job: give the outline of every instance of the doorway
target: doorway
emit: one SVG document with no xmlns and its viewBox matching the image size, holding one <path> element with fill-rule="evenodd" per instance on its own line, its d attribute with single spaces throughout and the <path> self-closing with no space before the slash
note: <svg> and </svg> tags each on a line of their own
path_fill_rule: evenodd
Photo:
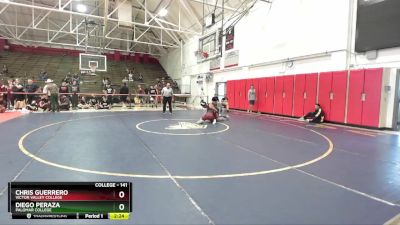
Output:
<svg viewBox="0 0 400 225">
<path fill-rule="evenodd" d="M 216 95 L 219 99 L 220 100 L 226 96 L 226 82 L 217 82 L 216 84 L 215 91 Z"/>
</svg>

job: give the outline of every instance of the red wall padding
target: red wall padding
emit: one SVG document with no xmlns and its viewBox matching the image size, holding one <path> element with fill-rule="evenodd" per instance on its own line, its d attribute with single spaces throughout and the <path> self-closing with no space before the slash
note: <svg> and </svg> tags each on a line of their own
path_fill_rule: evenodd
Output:
<svg viewBox="0 0 400 225">
<path fill-rule="evenodd" d="M 315 104 L 317 103 L 317 99 L 318 79 L 318 75 L 317 73 L 313 73 L 311 74 L 306 74 L 305 76 L 306 80 L 305 87 L 305 99 L 304 104 L 303 115 L 309 112 L 314 111 L 315 107 Z"/>
<path fill-rule="evenodd" d="M 267 77 L 254 79 L 227 81 L 227 94 L 231 108 L 244 110 L 248 108 L 248 104 L 247 93 L 252 83 L 257 91 L 257 98 L 254 110 L 260 112 L 299 117 L 309 112 L 314 111 L 314 104 L 319 103 L 325 112 L 326 116 L 324 120 L 328 121 L 366 126 L 371 127 L 379 127 L 381 97 L 382 91 L 383 68 L 376 69 L 366 69 L 346 71 L 337 71 L 285 76 Z M 347 101 L 347 121 L 345 121 L 346 113 L 346 99 Z"/>
<path fill-rule="evenodd" d="M 275 78 L 274 98 L 274 109 L 273 113 L 281 115 L 283 112 L 283 99 L 284 83 L 285 77 L 281 76 Z"/>
<path fill-rule="evenodd" d="M 293 115 L 297 117 L 300 117 L 304 115 L 305 91 L 306 81 L 306 76 L 304 75 L 296 75 L 295 78 L 294 83 L 295 81 L 294 101 L 293 106 Z"/>
<path fill-rule="evenodd" d="M 283 107 L 282 111 L 283 115 L 292 116 L 293 106 L 293 102 L 294 80 L 294 76 L 292 75 L 290 76 L 285 76 L 284 81 L 284 85 L 283 104 L 282 102 Z"/>
</svg>

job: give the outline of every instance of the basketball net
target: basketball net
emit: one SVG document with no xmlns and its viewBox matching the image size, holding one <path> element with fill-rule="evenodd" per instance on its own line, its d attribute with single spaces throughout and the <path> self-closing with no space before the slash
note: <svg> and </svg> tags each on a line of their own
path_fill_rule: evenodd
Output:
<svg viewBox="0 0 400 225">
<path fill-rule="evenodd" d="M 197 50 L 196 52 L 195 50 L 195 56 L 197 57 L 197 61 L 199 62 L 204 60 L 208 58 L 209 56 L 210 55 L 206 52 L 201 50 Z"/>
<path fill-rule="evenodd" d="M 96 74 L 95 73 L 97 66 L 95 65 L 91 65 L 90 68 L 92 74 Z"/>
</svg>

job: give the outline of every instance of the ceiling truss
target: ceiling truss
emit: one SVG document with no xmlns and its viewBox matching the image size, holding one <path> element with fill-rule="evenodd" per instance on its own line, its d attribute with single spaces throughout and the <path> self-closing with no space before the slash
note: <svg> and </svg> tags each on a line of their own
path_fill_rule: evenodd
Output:
<svg viewBox="0 0 400 225">
<path fill-rule="evenodd" d="M 202 35 L 202 29 L 204 21 L 199 9 L 202 7 L 204 15 L 204 7 L 214 9 L 223 7 L 227 12 L 235 12 L 235 8 L 223 2 L 232 2 L 233 0 L 164 0 L 160 1 L 150 0 L 43 0 L 16 0 L 4 1 L 0 0 L 0 35 L 18 44 L 38 46 L 61 47 L 97 52 L 119 51 L 129 53 L 143 53 L 158 56 L 166 52 L 170 49 L 180 48 L 182 42 L 195 35 Z M 117 19 L 118 10 L 128 2 L 132 5 L 133 15 L 132 21 L 124 21 Z M 159 9 L 173 7 L 174 14 L 168 18 L 157 15 Z M 78 12 L 75 8 L 81 2 L 88 3 L 88 13 Z M 127 24 L 130 26 L 121 26 L 119 23 Z M 244 0 L 234 0 L 240 3 Z"/>
<path fill-rule="evenodd" d="M 192 35 L 198 35 L 199 32 L 183 27 L 179 24 L 175 24 L 160 18 L 147 9 L 145 4 L 138 0 L 137 1 L 141 9 L 135 9 L 140 10 L 147 16 L 145 22 L 133 21 L 122 21 L 112 17 L 126 0 L 120 2 L 111 12 L 105 11 L 99 14 L 98 10 L 105 5 L 108 4 L 108 0 L 96 0 L 99 4 L 87 13 L 82 13 L 72 10 L 73 0 L 62 0 L 54 1 L 52 6 L 40 4 L 39 1 L 31 0 L 23 3 L 19 2 L 0 2 L 0 35 L 15 42 L 24 44 L 73 47 L 80 49 L 86 48 L 90 50 L 119 51 L 131 53 L 138 52 L 135 48 L 143 49 L 142 53 L 158 56 L 169 48 L 179 48 L 180 44 L 181 36 Z M 24 17 L 29 16 L 30 20 L 29 24 L 24 23 L 19 21 L 17 13 L 23 11 L 25 13 Z M 115 42 L 125 43 L 126 48 L 113 48 L 111 47 Z M 101 40 L 101 44 L 95 43 L 84 44 L 90 39 L 96 39 Z M 131 28 L 123 27 L 119 26 L 120 21 L 131 25 Z M 87 26 L 87 21 L 95 21 L 96 26 Z M 160 34 L 156 39 L 154 31 Z M 55 16 L 58 20 L 53 20 Z"/>
</svg>

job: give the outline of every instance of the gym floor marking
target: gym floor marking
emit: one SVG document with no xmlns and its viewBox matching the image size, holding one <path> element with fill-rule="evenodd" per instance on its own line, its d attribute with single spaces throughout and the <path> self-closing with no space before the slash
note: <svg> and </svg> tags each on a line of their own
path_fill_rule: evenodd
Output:
<svg viewBox="0 0 400 225">
<path fill-rule="evenodd" d="M 179 136 L 181 135 L 186 136 L 205 135 L 221 133 L 226 131 L 230 129 L 230 128 L 227 124 L 223 123 L 218 123 L 225 126 L 225 129 L 218 131 L 210 132 L 192 133 L 174 133 L 162 132 L 152 131 L 146 130 L 140 127 L 142 125 L 148 123 L 162 121 L 166 121 L 171 120 L 180 121 L 184 120 L 188 121 L 189 120 L 194 120 L 192 119 L 159 119 L 157 120 L 150 120 L 139 123 L 136 126 L 137 129 L 141 131 L 154 134 L 167 135 L 172 135 Z"/>
<path fill-rule="evenodd" d="M 24 140 L 30 135 L 35 132 L 48 127 L 63 123 L 96 118 L 100 117 L 113 116 L 111 115 L 106 115 L 102 116 L 98 116 L 89 118 L 84 118 L 68 120 L 53 123 L 39 127 L 28 132 L 21 137 L 18 142 L 19 149 L 26 155 L 44 164 L 55 167 L 72 171 L 95 174 L 112 176 L 125 177 L 145 178 L 154 179 L 171 179 L 171 177 L 177 179 L 206 179 L 229 178 L 238 177 L 253 176 L 273 173 L 285 171 L 302 167 L 315 163 L 321 160 L 329 155 L 333 152 L 333 143 L 329 138 L 322 134 L 316 131 L 287 123 L 283 123 L 285 124 L 307 130 L 316 134 L 320 136 L 327 141 L 329 147 L 323 154 L 316 158 L 297 165 L 287 166 L 280 168 L 269 170 L 258 171 L 254 172 L 238 173 L 227 174 L 209 175 L 189 175 L 185 176 L 173 175 L 175 176 L 167 175 L 152 175 L 144 174 L 122 173 L 92 170 L 79 168 L 60 164 L 48 161 L 37 156 L 33 154 L 26 149 L 24 145 Z"/>
</svg>

